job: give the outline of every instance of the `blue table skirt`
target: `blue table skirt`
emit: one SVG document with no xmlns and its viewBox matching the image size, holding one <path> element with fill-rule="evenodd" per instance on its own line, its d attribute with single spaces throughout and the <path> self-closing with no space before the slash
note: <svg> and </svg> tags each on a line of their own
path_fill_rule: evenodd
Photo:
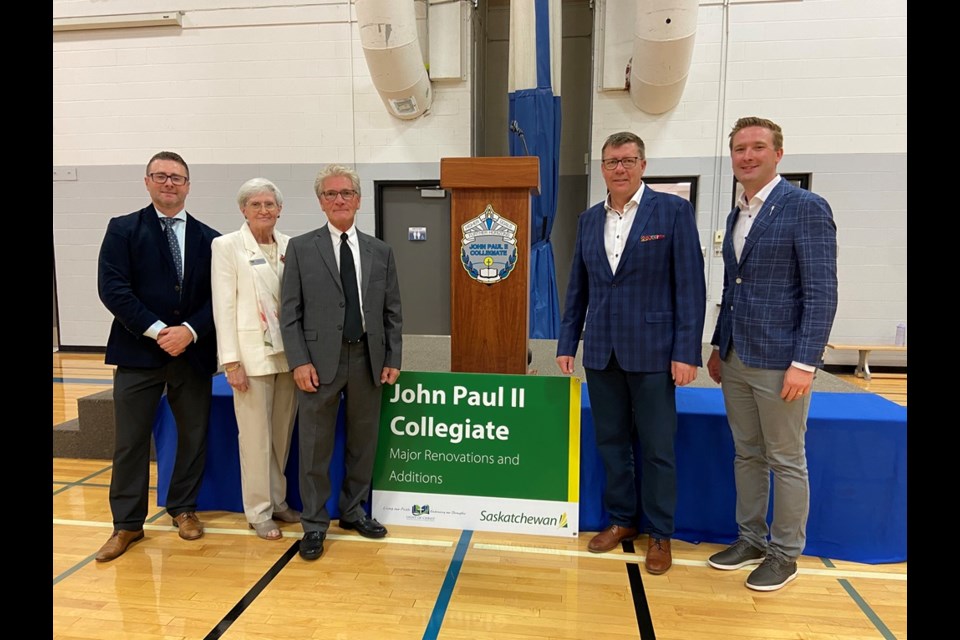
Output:
<svg viewBox="0 0 960 640">
<path fill-rule="evenodd" d="M 906 409 L 874 394 L 815 393 L 812 397 L 806 442 L 811 491 L 811 503 L 805 554 L 868 563 L 906 561 Z M 678 479 L 678 502 L 675 517 L 677 538 L 691 542 L 728 543 L 737 537 L 734 515 L 736 494 L 733 473 L 734 450 L 720 389 L 682 388 L 677 390 L 678 430 L 676 444 Z M 233 407 L 232 390 L 221 375 L 213 381 L 213 397 L 204 476 L 198 500 L 198 509 L 242 512 L 237 428 Z M 598 531 L 610 524 L 603 506 L 604 471 L 596 447 L 586 383 L 582 387 L 580 481 L 580 526 L 582 531 Z M 158 466 L 158 504 L 164 507 L 176 449 L 176 424 L 164 397 L 154 425 Z M 341 406 L 331 471 L 332 494 L 327 506 L 332 518 L 339 517 L 337 499 L 344 474 L 342 461 L 345 436 Z M 295 428 L 286 475 L 288 479 L 288 503 L 295 509 L 302 508 L 298 480 L 298 432 Z"/>
<path fill-rule="evenodd" d="M 811 495 L 805 554 L 866 563 L 900 562 L 906 560 L 906 528 L 907 462 L 906 409 L 881 397 L 864 393 L 814 393 L 811 402 L 806 443 Z M 720 389 L 682 388 L 677 389 L 678 429 L 676 442 L 678 499 L 675 515 L 676 537 L 691 542 L 729 543 L 737 538 L 735 515 L 736 492 L 733 472 L 734 448 Z M 599 530 L 610 524 L 601 502 L 605 479 L 596 445 L 586 385 L 582 386 L 580 520 L 582 530 Z"/>
</svg>

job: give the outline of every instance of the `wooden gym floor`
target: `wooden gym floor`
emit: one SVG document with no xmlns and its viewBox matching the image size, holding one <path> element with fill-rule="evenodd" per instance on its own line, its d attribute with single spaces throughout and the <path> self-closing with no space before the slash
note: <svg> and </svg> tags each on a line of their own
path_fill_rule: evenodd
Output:
<svg viewBox="0 0 960 640">
<path fill-rule="evenodd" d="M 386 639 L 592 639 L 596 638 L 777 640 L 791 638 L 811 640 L 907 639 L 907 564 L 868 565 L 803 555 L 798 579 L 776 593 L 757 593 L 742 586 L 749 569 L 721 572 L 708 567 L 705 559 L 723 546 L 673 541 L 674 566 L 665 576 L 649 576 L 642 567 L 646 538 L 604 555 L 585 551 L 591 533 L 582 533 L 577 540 L 391 525 L 389 537 L 373 542 L 331 525 L 323 557 L 310 563 L 297 556 L 300 525 L 279 523 L 285 536 L 278 542 L 261 540 L 248 528 L 241 513 L 201 512 L 207 534 L 197 542 L 182 541 L 162 508 L 154 507 L 145 526 L 146 537 L 113 562 L 101 564 L 92 559 L 112 530 L 108 499 L 110 460 L 53 459 L 53 638 L 60 640 L 219 638 L 283 640 L 287 638 Z M 102 355 L 54 354 L 54 425 L 76 417 L 76 398 L 110 388 L 111 369 L 102 364 Z M 156 464 L 152 466 L 150 505 L 156 505 Z"/>
</svg>

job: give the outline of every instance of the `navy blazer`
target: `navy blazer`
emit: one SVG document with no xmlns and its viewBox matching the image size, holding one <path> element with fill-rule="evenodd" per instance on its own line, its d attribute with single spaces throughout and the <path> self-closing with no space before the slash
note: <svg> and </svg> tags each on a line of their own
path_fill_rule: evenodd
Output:
<svg viewBox="0 0 960 640">
<path fill-rule="evenodd" d="M 110 219 L 100 251 L 98 271 L 98 288 L 100 299 L 114 317 L 107 345 L 105 363 L 128 367 L 157 368 L 174 359 L 161 349 L 154 340 L 142 334 L 158 319 L 169 325 L 189 324 L 197 334 L 197 341 L 187 347 L 183 355 L 199 372 L 213 374 L 216 370 L 216 341 L 211 302 L 211 242 L 220 233 L 188 214 L 185 230 L 183 285 L 179 285 L 172 255 L 156 210 L 152 204 L 139 211 Z"/>
<path fill-rule="evenodd" d="M 725 359 L 732 345 L 745 365 L 756 368 L 786 370 L 793 361 L 820 367 L 836 311 L 838 299 L 836 227 L 829 204 L 822 197 L 793 185 L 783 178 L 772 191 L 752 224 L 738 263 L 733 246 L 733 228 L 740 210 L 736 208 L 728 215 L 722 251 L 724 263 L 723 295 L 712 344 L 719 346 L 721 358 Z"/>
<path fill-rule="evenodd" d="M 604 244 L 604 224 L 606 213 L 603 201 L 581 213 L 556 354 L 574 356 L 582 333 L 584 344 L 583 367 L 603 370 L 614 351 L 622 369 L 633 372 L 670 372 L 672 360 L 698 366 L 702 365 L 702 342 L 706 294 L 703 258 L 692 205 L 685 199 L 645 187 L 632 227 L 615 274 L 611 271 Z"/>
</svg>

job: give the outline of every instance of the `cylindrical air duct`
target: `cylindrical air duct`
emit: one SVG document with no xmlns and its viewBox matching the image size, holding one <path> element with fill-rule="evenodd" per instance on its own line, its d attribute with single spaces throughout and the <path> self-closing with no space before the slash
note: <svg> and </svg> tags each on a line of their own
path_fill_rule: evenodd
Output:
<svg viewBox="0 0 960 640">
<path fill-rule="evenodd" d="M 691 63 L 697 25 L 699 0 L 638 0 L 630 77 L 630 94 L 635 106 L 651 115 L 663 113 L 675 107 L 679 102 L 683 92 Z"/>
<path fill-rule="evenodd" d="M 415 119 L 428 111 L 432 101 L 432 91 L 419 42 L 414 0 L 355 0 L 361 43 L 371 78 L 389 113 L 400 119 Z"/>
</svg>

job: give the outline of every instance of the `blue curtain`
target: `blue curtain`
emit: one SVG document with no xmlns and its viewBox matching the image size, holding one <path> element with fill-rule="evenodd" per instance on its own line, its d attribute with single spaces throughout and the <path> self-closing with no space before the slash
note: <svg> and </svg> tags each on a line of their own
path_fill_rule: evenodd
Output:
<svg viewBox="0 0 960 640">
<path fill-rule="evenodd" d="M 516 122 L 524 135 L 523 141 L 517 133 L 509 133 L 510 156 L 534 155 L 539 157 L 540 179 L 540 194 L 532 199 L 531 234 L 530 337 L 555 339 L 558 335 L 560 318 L 554 259 L 550 238 L 557 205 L 561 119 L 560 96 L 554 94 L 551 78 L 551 56 L 549 32 L 549 0 L 535 0 L 536 60 L 524 61 L 536 65 L 537 86 L 519 89 L 509 94 L 509 119 Z"/>
</svg>

